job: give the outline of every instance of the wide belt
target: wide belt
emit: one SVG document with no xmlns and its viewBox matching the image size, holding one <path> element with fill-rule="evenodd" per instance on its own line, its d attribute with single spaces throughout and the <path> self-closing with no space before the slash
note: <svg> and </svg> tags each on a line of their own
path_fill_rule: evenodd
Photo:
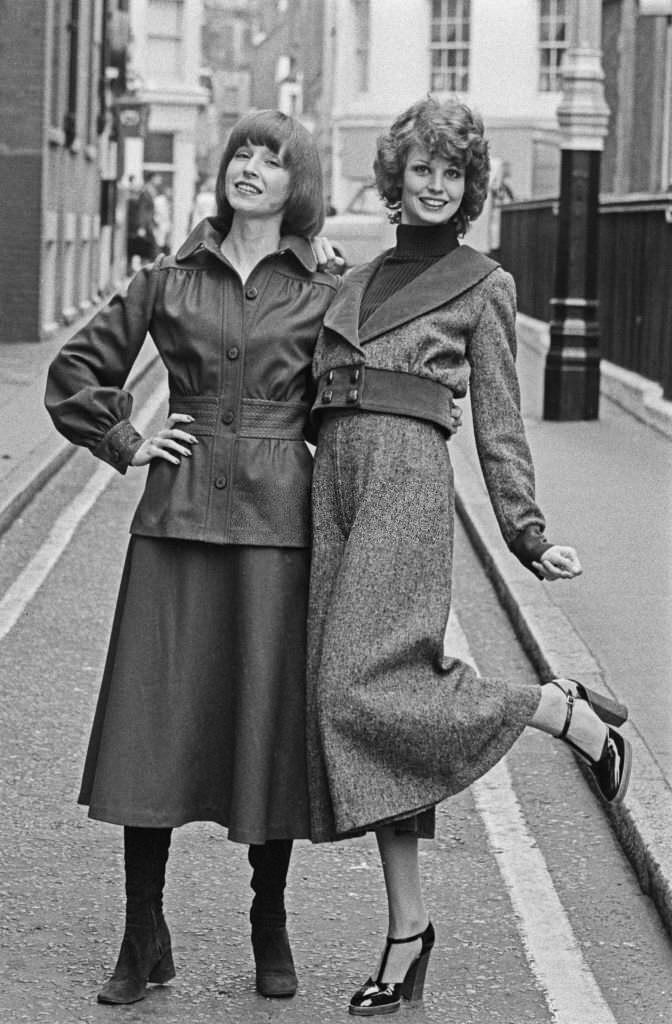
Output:
<svg viewBox="0 0 672 1024">
<path fill-rule="evenodd" d="M 267 438 L 287 440 L 303 440 L 308 410 L 306 404 L 278 402 L 256 399 L 243 399 L 237 412 L 224 398 L 216 396 L 179 396 L 171 395 L 169 405 L 170 413 L 185 413 L 194 417 L 194 422 L 188 425 L 188 431 L 196 435 L 210 435 L 230 431 L 240 437 L 249 438 Z"/>
<path fill-rule="evenodd" d="M 437 381 L 410 373 L 363 366 L 340 366 L 327 371 L 318 380 L 317 397 L 311 410 L 312 419 L 331 412 L 343 413 L 374 412 L 405 416 L 429 421 L 441 426 L 449 435 L 454 432 L 451 416 L 452 393 L 449 388 Z"/>
</svg>

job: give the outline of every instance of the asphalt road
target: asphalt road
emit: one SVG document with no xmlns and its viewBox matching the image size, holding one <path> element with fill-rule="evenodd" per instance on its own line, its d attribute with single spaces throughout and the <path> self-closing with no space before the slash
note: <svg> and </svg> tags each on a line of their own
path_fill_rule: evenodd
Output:
<svg viewBox="0 0 672 1024">
<path fill-rule="evenodd" d="M 88 820 L 75 800 L 127 538 L 127 527 L 143 481 L 140 471 L 90 490 L 98 465 L 84 452 L 77 454 L 0 542 L 0 708 L 0 757 L 2 773 L 0 958 L 0 1020 L 5 1024 L 155 1020 L 167 1024 L 281 1021 L 297 1023 L 345 1021 L 348 996 L 372 968 L 386 928 L 383 889 L 372 837 L 319 847 L 297 843 L 290 881 L 290 927 L 300 980 L 299 994 L 290 1002 L 268 1001 L 255 995 L 248 935 L 249 879 L 245 848 L 228 842 L 222 828 L 206 823 L 187 826 L 175 833 L 165 903 L 174 941 L 178 978 L 137 1005 L 119 1009 L 97 1006 L 94 995 L 116 958 L 123 915 L 120 829 Z M 531 730 L 489 778 L 439 809 L 437 842 L 423 844 L 422 861 L 429 903 L 438 938 L 428 974 L 425 1006 L 404 1008 L 404 1017 L 440 1024 L 653 1024 L 672 1020 L 672 945 L 649 899 L 643 895 L 598 803 L 565 747 Z M 465 646 L 483 673 L 515 675 L 532 682 L 535 676 L 461 530 L 457 547 L 454 642 Z"/>
</svg>

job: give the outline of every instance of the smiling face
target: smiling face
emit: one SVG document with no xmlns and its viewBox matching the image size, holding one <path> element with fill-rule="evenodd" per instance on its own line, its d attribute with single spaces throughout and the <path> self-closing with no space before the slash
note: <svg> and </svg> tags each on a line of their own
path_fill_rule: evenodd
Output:
<svg viewBox="0 0 672 1024">
<path fill-rule="evenodd" d="M 465 180 L 464 169 L 455 161 L 438 154 L 431 155 L 422 147 L 414 145 L 409 152 L 403 176 L 401 206 L 401 223 L 418 226 L 431 226 L 447 223 L 459 209 L 464 194 Z"/>
<path fill-rule="evenodd" d="M 274 152 L 265 145 L 255 145 L 248 142 L 236 149 L 226 169 L 225 178 L 225 190 L 226 198 L 234 213 L 238 212 L 255 217 L 272 217 L 282 215 L 290 193 L 290 171 L 284 164 L 280 154 Z"/>
</svg>

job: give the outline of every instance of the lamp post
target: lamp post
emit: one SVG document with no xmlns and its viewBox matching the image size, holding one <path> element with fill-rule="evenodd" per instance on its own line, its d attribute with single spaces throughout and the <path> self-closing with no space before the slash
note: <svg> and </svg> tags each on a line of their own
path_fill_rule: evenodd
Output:
<svg viewBox="0 0 672 1024">
<path fill-rule="evenodd" d="M 554 296 L 551 302 L 550 347 L 546 358 L 543 417 L 548 420 L 593 420 L 599 414 L 600 362 L 597 288 L 598 274 L 598 227 L 600 163 L 609 114 L 604 98 L 601 41 L 601 0 L 570 0 L 569 41 L 563 64 L 563 97 L 557 112 L 562 138 L 559 220 Z"/>
</svg>

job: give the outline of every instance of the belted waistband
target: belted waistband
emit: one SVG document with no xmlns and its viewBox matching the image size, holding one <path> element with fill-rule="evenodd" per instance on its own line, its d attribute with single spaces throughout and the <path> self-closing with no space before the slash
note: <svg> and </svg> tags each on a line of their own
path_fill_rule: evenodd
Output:
<svg viewBox="0 0 672 1024">
<path fill-rule="evenodd" d="M 187 429 L 195 435 L 215 435 L 223 424 L 238 436 L 246 438 L 267 438 L 287 440 L 302 440 L 309 407 L 302 403 L 290 403 L 253 399 L 243 399 L 238 411 L 218 396 L 171 396 L 169 404 L 170 413 L 183 413 L 195 417 Z"/>
<path fill-rule="evenodd" d="M 311 418 L 334 411 L 339 414 L 366 411 L 400 415 L 430 421 L 440 426 L 448 435 L 454 432 L 451 417 L 452 393 L 449 388 L 439 382 L 410 373 L 364 366 L 340 366 L 327 371 L 318 379 L 317 396 L 311 410 Z"/>
</svg>

